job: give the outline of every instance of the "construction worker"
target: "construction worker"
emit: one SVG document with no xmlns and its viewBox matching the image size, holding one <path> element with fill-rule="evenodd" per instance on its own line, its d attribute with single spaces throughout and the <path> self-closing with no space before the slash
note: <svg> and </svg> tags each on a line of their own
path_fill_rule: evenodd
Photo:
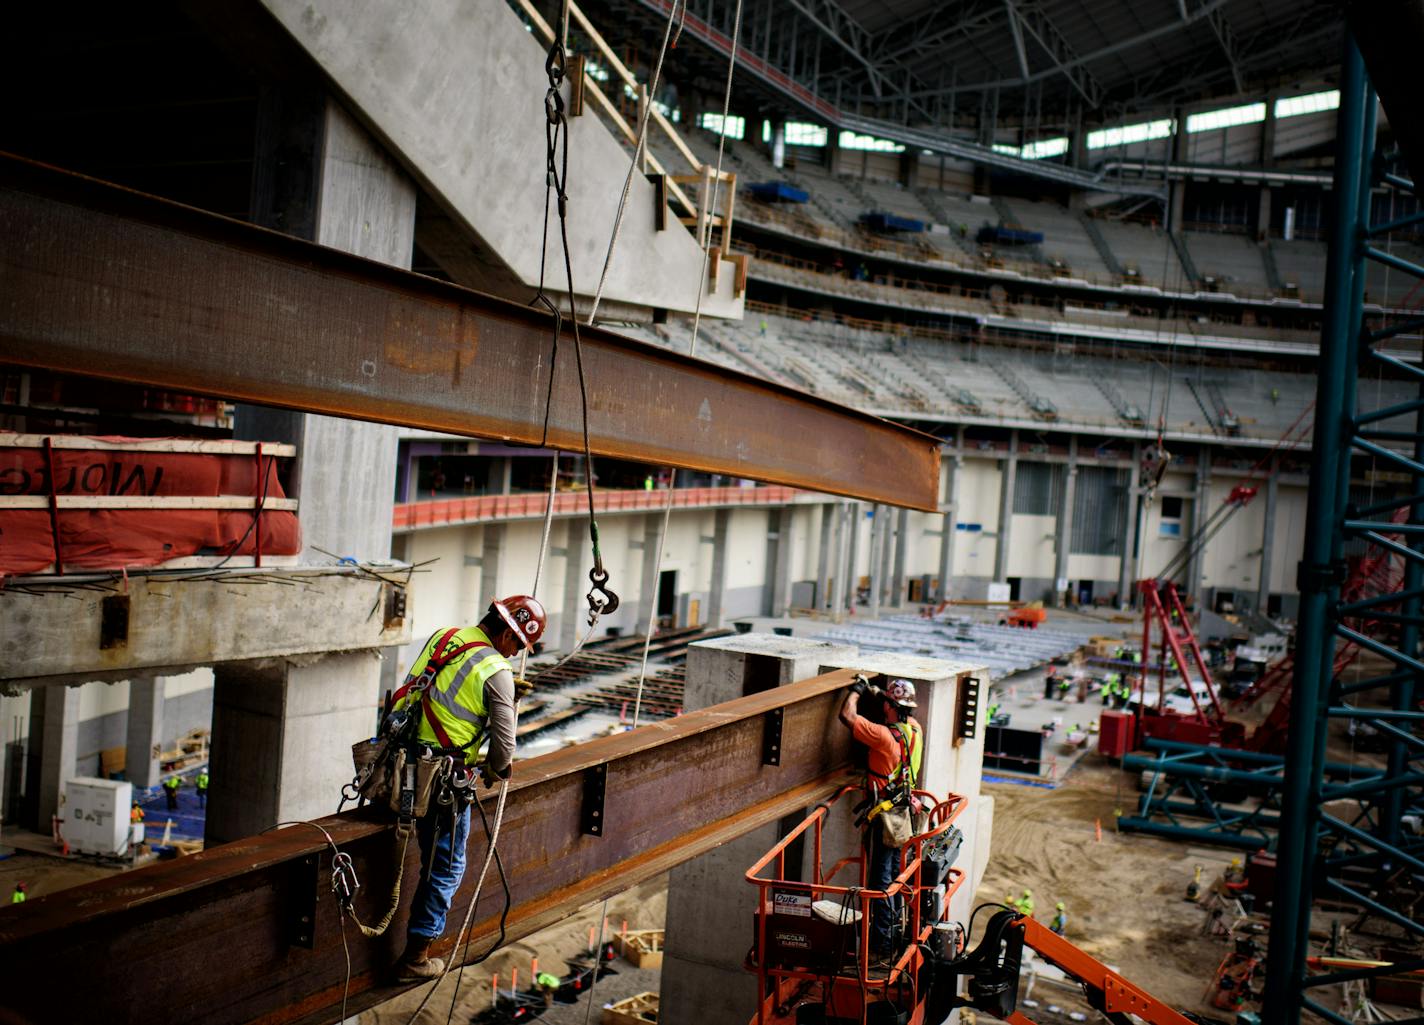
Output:
<svg viewBox="0 0 1424 1025">
<path fill-rule="evenodd" d="M 919 776 L 923 752 L 923 730 L 912 714 L 916 704 L 915 688 L 909 680 L 892 679 L 885 690 L 872 689 L 864 677 L 858 677 L 847 694 L 839 714 L 840 721 L 851 730 L 853 737 L 868 748 L 867 789 L 873 807 L 883 800 L 908 801 Z M 900 850 L 886 841 L 881 823 L 872 817 L 867 827 L 867 888 L 882 891 L 889 888 L 900 869 Z M 892 929 L 896 916 L 896 898 L 875 901 L 872 916 L 872 956 L 879 959 L 896 954 Z M 880 700 L 883 725 L 859 714 L 859 703 L 868 694 Z"/>
<path fill-rule="evenodd" d="M 515 745 L 515 683 L 508 659 L 521 650 L 532 648 L 544 632 L 547 617 L 541 604 L 532 597 L 520 595 L 492 602 L 477 626 L 436 630 L 414 662 L 394 707 L 418 714 L 417 743 L 421 749 L 453 758 L 459 767 L 476 765 L 481 744 L 488 735 L 489 751 L 480 768 L 480 780 L 489 787 L 509 778 Z M 470 819 L 469 803 L 457 800 L 455 813 L 432 799 L 429 811 L 416 825 L 424 870 L 412 902 L 406 948 L 396 966 L 399 981 L 421 981 L 437 977 L 445 970 L 442 959 L 429 956 L 429 947 L 443 934 L 451 902 L 463 878 Z M 410 691 L 432 661 L 440 667 L 425 691 Z"/>
<path fill-rule="evenodd" d="M 1049 929 L 1058 936 L 1064 936 L 1066 931 L 1066 925 L 1067 919 L 1065 905 L 1062 901 L 1056 903 L 1055 908 L 1056 913 L 1050 923 Z"/>
<path fill-rule="evenodd" d="M 1044 690 L 1043 697 L 1047 699 L 1053 696 L 1056 681 L 1057 667 L 1050 663 L 1045 669 L 1044 682 Z"/>
<path fill-rule="evenodd" d="M 163 780 L 162 784 L 167 802 L 167 809 L 174 810 L 179 809 L 178 791 L 182 784 L 181 776 L 175 774 Z"/>
<path fill-rule="evenodd" d="M 1031 918 L 1034 912 L 1035 905 L 1030 888 L 1025 888 L 1022 892 L 1022 897 L 1012 903 L 1014 907 L 1021 915 Z"/>
<path fill-rule="evenodd" d="M 22 881 L 16 883 L 12 896 L 12 904 L 16 904 L 25 902 L 27 898 L 26 889 L 26 884 Z"/>
<path fill-rule="evenodd" d="M 206 765 L 197 775 L 195 779 L 195 786 L 196 792 L 199 802 L 200 808 L 206 808 L 206 798 L 210 779 Z"/>
<path fill-rule="evenodd" d="M 546 1007 L 552 1006 L 555 996 L 561 985 L 560 977 L 544 971 L 539 971 L 535 978 L 535 984 L 542 996 Z"/>
</svg>

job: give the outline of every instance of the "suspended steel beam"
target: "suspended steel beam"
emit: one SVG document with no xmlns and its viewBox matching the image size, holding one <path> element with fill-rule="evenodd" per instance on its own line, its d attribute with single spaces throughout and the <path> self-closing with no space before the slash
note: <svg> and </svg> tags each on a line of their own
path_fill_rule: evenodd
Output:
<svg viewBox="0 0 1424 1025">
<path fill-rule="evenodd" d="M 152 1024 L 315 1023 L 338 1021 L 346 975 L 340 916 L 329 889 L 332 853 L 318 829 L 300 824 L 29 901 L 6 912 L 0 928 L 0 954 L 9 978 L 28 980 L 7 996 L 6 1011 L 18 1021 L 128 1021 L 139 1007 Z M 516 940 L 781 816 L 812 806 L 847 780 L 852 744 L 836 713 L 852 671 L 842 670 L 517 763 L 498 843 L 512 896 L 505 939 Z M 368 810 L 318 820 L 342 851 L 352 856 L 362 886 L 356 908 L 365 923 L 380 919 L 390 894 L 395 860 L 393 828 Z M 351 965 L 348 1016 L 398 994 L 383 976 L 404 937 L 404 906 L 384 938 L 368 941 L 347 923 Z M 504 899 L 494 868 L 474 912 L 472 952 L 482 951 L 496 939 Z M 486 848 L 476 813 L 465 883 L 454 901 L 450 927 L 437 951 L 447 955 L 468 905 Z M 411 849 L 403 870 L 404 905 L 416 888 L 420 859 Z M 601 835 L 589 835 L 582 826 L 595 799 L 601 802 Z M 766 764 L 768 730 L 780 730 L 779 764 Z M 74 983 L 73 965 L 83 965 L 82 984 Z"/>
<path fill-rule="evenodd" d="M 576 451 L 582 448 L 580 393 L 572 333 L 566 328 L 555 353 L 551 318 L 538 311 L 259 228 L 9 156 L 0 159 L 0 362 L 135 383 L 186 393 Z M 593 328 L 583 328 L 583 359 L 588 385 L 590 445 L 596 454 L 771 482 L 925 510 L 937 507 L 939 459 L 937 439 L 809 395 Z"/>
</svg>

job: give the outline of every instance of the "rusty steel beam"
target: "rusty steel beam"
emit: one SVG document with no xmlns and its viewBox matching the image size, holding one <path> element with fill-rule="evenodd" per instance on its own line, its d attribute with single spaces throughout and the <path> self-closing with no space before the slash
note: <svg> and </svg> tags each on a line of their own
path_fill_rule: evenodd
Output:
<svg viewBox="0 0 1424 1025">
<path fill-rule="evenodd" d="M 316 828 L 288 827 L 29 901 L 0 915 L 0 961 L 9 979 L 27 981 L 8 989 L 5 1008 L 20 1021 L 126 1021 L 137 1012 L 151 1023 L 329 1023 L 339 1018 L 345 975 L 341 919 L 328 887 L 332 855 Z M 498 843 L 512 893 L 507 940 L 518 939 L 768 822 L 821 801 L 848 778 L 851 736 L 836 720 L 841 694 L 853 673 L 842 670 L 517 763 Z M 395 862 L 393 827 L 368 809 L 318 821 L 353 859 L 363 886 L 357 906 L 363 922 L 378 920 L 389 898 Z M 346 923 L 352 966 L 348 1016 L 409 988 L 388 985 L 385 970 L 401 949 L 406 915 L 405 906 L 384 938 L 369 941 Z M 493 869 L 475 912 L 473 952 L 483 950 L 496 936 L 504 898 Z M 487 846 L 475 814 L 466 880 L 455 902 L 441 953 L 448 951 L 466 908 Z M 598 777 L 604 777 L 600 836 L 585 832 Z M 404 906 L 416 887 L 420 860 L 412 844 L 403 878 Z M 780 729 L 779 764 L 768 764 L 769 732 Z"/>
<path fill-rule="evenodd" d="M 551 316 L 532 309 L 246 224 L 0 154 L 0 361 L 246 402 L 577 451 L 582 449 L 581 406 L 572 333 L 566 329 L 554 359 Z M 592 450 L 598 454 L 776 483 L 924 510 L 937 509 L 939 459 L 937 439 L 781 386 L 591 327 L 583 333 Z"/>
</svg>

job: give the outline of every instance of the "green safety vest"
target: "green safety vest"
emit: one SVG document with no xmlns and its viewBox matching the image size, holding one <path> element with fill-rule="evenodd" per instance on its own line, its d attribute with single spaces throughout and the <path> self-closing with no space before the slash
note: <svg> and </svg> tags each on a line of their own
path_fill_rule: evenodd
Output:
<svg viewBox="0 0 1424 1025">
<path fill-rule="evenodd" d="M 398 708 L 407 708 L 419 701 L 425 712 L 420 716 L 417 741 L 435 748 L 456 749 L 472 759 L 483 739 L 487 718 L 484 690 L 485 682 L 500 671 L 511 670 L 510 664 L 490 643 L 486 635 L 476 625 L 455 631 L 436 631 L 412 666 L 405 684 L 409 686 L 420 678 L 433 658 L 438 659 L 436 649 L 448 654 L 465 645 L 473 645 L 440 668 L 433 681 L 422 696 L 412 691 L 395 703 Z"/>
<path fill-rule="evenodd" d="M 203 789 L 207 789 L 209 782 L 209 777 L 207 773 L 200 773 L 196 778 L 196 787 L 201 790 Z"/>
<path fill-rule="evenodd" d="M 901 752 L 901 763 L 890 776 L 889 783 L 892 787 L 898 786 L 908 773 L 908 786 L 912 789 L 917 785 L 922 759 L 922 730 L 918 723 L 895 723 L 893 729 L 897 736 Z"/>
<path fill-rule="evenodd" d="M 28 896 L 23 892 L 18 890 L 13 892 L 12 897 L 12 904 L 25 902 Z"/>
<path fill-rule="evenodd" d="M 560 978 L 549 973 L 545 972 L 539 972 L 536 977 L 536 985 L 543 988 L 557 988 L 561 986 L 561 982 Z"/>
<path fill-rule="evenodd" d="M 181 786 L 181 779 L 176 776 L 164 780 L 162 786 L 167 789 L 176 790 Z"/>
</svg>

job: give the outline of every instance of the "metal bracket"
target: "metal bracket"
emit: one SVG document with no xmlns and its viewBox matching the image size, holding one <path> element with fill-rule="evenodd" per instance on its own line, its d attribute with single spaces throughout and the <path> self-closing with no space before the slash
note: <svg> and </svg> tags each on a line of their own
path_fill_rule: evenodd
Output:
<svg viewBox="0 0 1424 1025">
<path fill-rule="evenodd" d="M 290 945 L 310 950 L 315 949 L 316 916 L 319 893 L 319 856 L 315 853 L 306 856 L 295 862 L 292 867 L 290 899 L 285 903 L 289 913 L 288 932 Z"/>
<path fill-rule="evenodd" d="M 778 707 L 766 713 L 764 717 L 764 728 L 762 764 L 779 766 L 781 762 L 782 731 L 784 718 L 784 708 Z"/>
<path fill-rule="evenodd" d="M 581 817 L 581 832 L 586 835 L 602 836 L 604 827 L 605 795 L 607 775 L 607 764 L 601 764 L 585 771 L 584 775 Z"/>
<path fill-rule="evenodd" d="M 1302 594 L 1324 591 L 1343 583 L 1346 578 L 1345 565 L 1341 562 L 1321 564 L 1309 564 L 1303 561 L 1298 564 L 1297 583 L 1298 589 Z"/>
<path fill-rule="evenodd" d="M 977 678 L 965 676 L 960 678 L 959 685 L 958 704 L 955 723 L 954 746 L 958 746 L 965 740 L 974 740 L 978 731 L 981 682 Z"/>
</svg>

